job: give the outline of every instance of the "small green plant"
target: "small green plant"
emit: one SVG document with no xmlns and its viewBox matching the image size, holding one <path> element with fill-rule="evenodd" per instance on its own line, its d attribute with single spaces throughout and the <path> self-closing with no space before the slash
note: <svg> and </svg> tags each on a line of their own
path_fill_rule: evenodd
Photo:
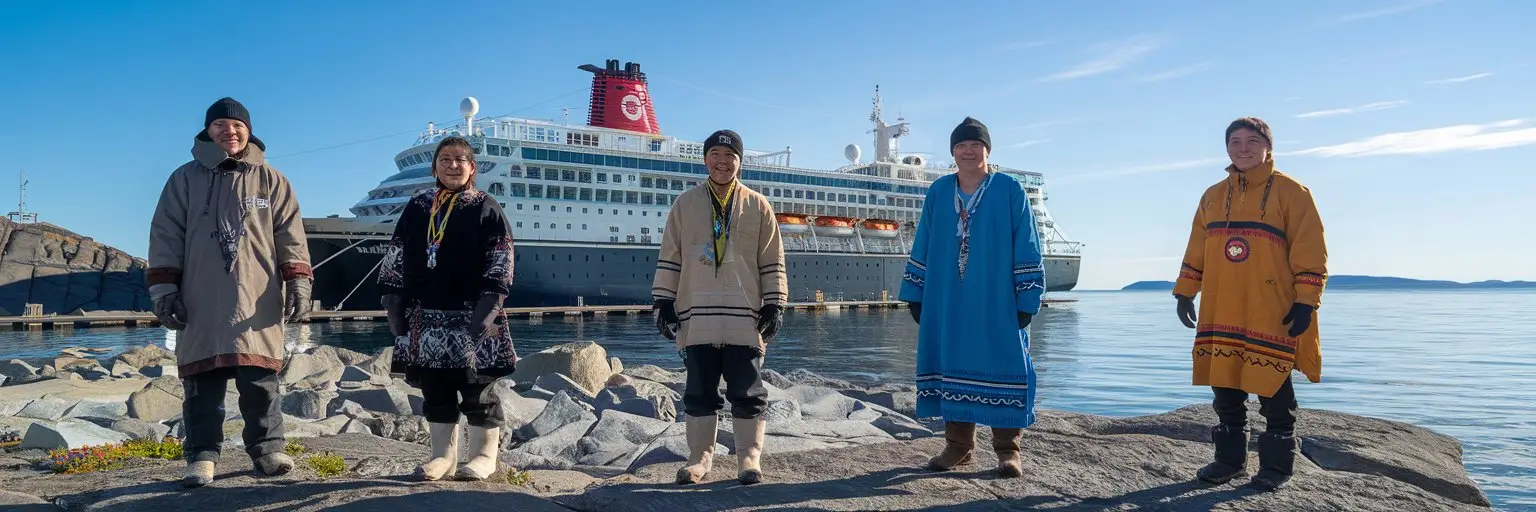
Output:
<svg viewBox="0 0 1536 512">
<path fill-rule="evenodd" d="M 119 444 L 109 444 L 98 446 L 86 446 L 76 449 L 60 449 L 52 450 L 44 461 L 55 473 L 68 474 L 75 474 L 116 469 L 121 468 L 125 461 L 135 459 L 152 459 L 173 460 L 183 457 L 183 446 L 179 440 L 168 436 L 160 440 L 146 439 L 135 439 Z"/>
<path fill-rule="evenodd" d="M 346 464 L 344 460 L 341 456 L 329 453 L 324 453 L 307 456 L 304 461 L 316 474 L 322 477 L 329 477 L 339 475 L 343 473 L 347 470 Z"/>
<path fill-rule="evenodd" d="M 514 468 L 508 468 L 506 472 L 506 480 L 508 484 L 516 486 L 521 486 L 525 487 L 530 486 L 533 482 L 531 474 L 527 471 L 521 470 Z"/>
<path fill-rule="evenodd" d="M 288 440 L 285 446 L 285 453 L 291 457 L 298 457 L 307 452 L 307 448 L 296 441 L 292 440 Z"/>
</svg>

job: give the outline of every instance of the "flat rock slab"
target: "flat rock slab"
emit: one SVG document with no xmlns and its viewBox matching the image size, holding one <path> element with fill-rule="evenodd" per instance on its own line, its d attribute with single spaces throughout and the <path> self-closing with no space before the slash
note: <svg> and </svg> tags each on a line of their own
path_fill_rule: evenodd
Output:
<svg viewBox="0 0 1536 512">
<path fill-rule="evenodd" d="M 1002 479 L 995 477 L 996 458 L 987 451 L 977 451 L 974 464 L 946 474 L 918 470 L 945 442 L 936 438 L 817 451 L 765 455 L 762 464 L 767 476 L 762 484 L 744 487 L 735 482 L 735 457 L 719 457 L 703 485 L 681 486 L 670 483 L 681 463 L 660 464 L 641 469 L 635 475 L 618 477 L 583 494 L 559 496 L 554 499 L 574 509 L 613 512 L 646 511 L 805 510 L 1095 510 L 1118 509 L 1151 510 L 1338 510 L 1400 512 L 1406 510 L 1488 510 L 1454 501 L 1382 476 L 1324 470 L 1300 460 L 1290 486 L 1277 493 L 1265 493 L 1233 483 L 1221 486 L 1203 485 L 1193 480 L 1194 472 L 1210 458 L 1209 445 L 1152 436 L 1075 437 L 1048 433 L 1026 434 L 1023 444 L 1024 478 Z M 1257 464 L 1256 454 L 1251 454 L 1250 467 Z"/>
</svg>

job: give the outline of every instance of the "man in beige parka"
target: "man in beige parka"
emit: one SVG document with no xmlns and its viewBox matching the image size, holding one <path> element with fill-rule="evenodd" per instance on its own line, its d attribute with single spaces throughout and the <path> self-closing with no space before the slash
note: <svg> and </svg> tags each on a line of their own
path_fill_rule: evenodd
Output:
<svg viewBox="0 0 1536 512">
<path fill-rule="evenodd" d="M 683 398 L 689 455 L 688 464 L 677 473 L 677 483 L 698 483 L 710 471 L 716 442 L 717 414 L 725 405 L 717 389 L 723 377 L 731 409 L 740 483 L 757 484 L 762 476 L 759 461 L 765 438 L 766 389 L 760 378 L 766 343 L 779 329 L 788 295 L 785 259 L 776 216 L 767 198 L 739 183 L 744 148 L 739 135 L 730 130 L 719 130 L 704 142 L 705 161 L 709 174 L 707 184 L 682 193 L 673 204 L 663 235 L 653 286 L 657 326 L 663 336 L 675 340 L 684 357 L 688 375 Z"/>
<path fill-rule="evenodd" d="M 298 204 L 287 178 L 265 161 L 265 145 L 252 134 L 250 116 L 244 105 L 225 97 L 207 108 L 204 130 L 194 136 L 193 160 L 176 169 L 167 180 L 155 211 L 150 230 L 148 284 L 155 314 L 165 327 L 178 331 L 175 353 L 184 388 L 183 419 L 187 465 L 182 484 L 194 488 L 211 483 L 223 440 L 224 402 L 228 381 L 232 378 L 238 391 L 246 450 L 259 472 L 278 476 L 292 470 L 294 461 L 285 454 L 278 374 L 285 362 L 284 323 L 301 321 L 309 316 L 312 272 Z"/>
</svg>

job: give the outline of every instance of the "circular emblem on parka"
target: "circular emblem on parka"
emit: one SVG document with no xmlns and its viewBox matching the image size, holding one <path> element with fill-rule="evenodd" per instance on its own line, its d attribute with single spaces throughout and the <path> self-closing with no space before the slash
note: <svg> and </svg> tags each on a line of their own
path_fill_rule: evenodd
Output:
<svg viewBox="0 0 1536 512">
<path fill-rule="evenodd" d="M 1226 243 L 1224 253 L 1227 260 L 1236 263 L 1244 262 L 1249 256 L 1250 252 L 1250 247 L 1248 241 L 1241 237 L 1232 237 Z"/>
</svg>

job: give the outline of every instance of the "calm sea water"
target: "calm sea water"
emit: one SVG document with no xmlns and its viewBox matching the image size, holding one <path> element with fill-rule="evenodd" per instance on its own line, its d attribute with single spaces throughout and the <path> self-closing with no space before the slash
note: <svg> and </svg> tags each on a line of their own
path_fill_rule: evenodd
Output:
<svg viewBox="0 0 1536 512">
<path fill-rule="evenodd" d="M 1320 317 L 1323 337 L 1323 383 L 1312 384 L 1296 373 L 1298 398 L 1303 408 L 1319 408 L 1404 421 L 1456 437 L 1464 443 L 1466 468 L 1498 508 L 1536 507 L 1536 324 L 1536 292 L 1380 292 L 1330 291 Z M 1161 292 L 1081 292 L 1054 296 L 1078 301 L 1049 307 L 1032 325 L 1032 353 L 1039 372 L 1039 407 L 1117 416 L 1151 414 L 1211 399 L 1209 389 L 1190 385 L 1189 348 L 1193 332 L 1177 322 L 1171 298 Z M 855 381 L 912 382 L 917 332 L 906 309 L 788 313 L 784 328 L 771 346 L 766 366 L 783 371 L 798 368 Z M 595 340 L 630 366 L 649 364 L 674 368 L 682 365 L 671 343 L 656 335 L 650 315 L 514 320 L 520 352 L 528 354 L 560 342 Z M 66 345 L 117 349 L 149 343 L 167 344 L 167 331 L 157 328 L 95 328 L 74 330 L 0 332 L 0 358 L 49 357 Z M 292 326 L 289 337 L 296 343 L 330 344 L 370 352 L 389 343 L 384 323 L 349 322 Z"/>
</svg>

